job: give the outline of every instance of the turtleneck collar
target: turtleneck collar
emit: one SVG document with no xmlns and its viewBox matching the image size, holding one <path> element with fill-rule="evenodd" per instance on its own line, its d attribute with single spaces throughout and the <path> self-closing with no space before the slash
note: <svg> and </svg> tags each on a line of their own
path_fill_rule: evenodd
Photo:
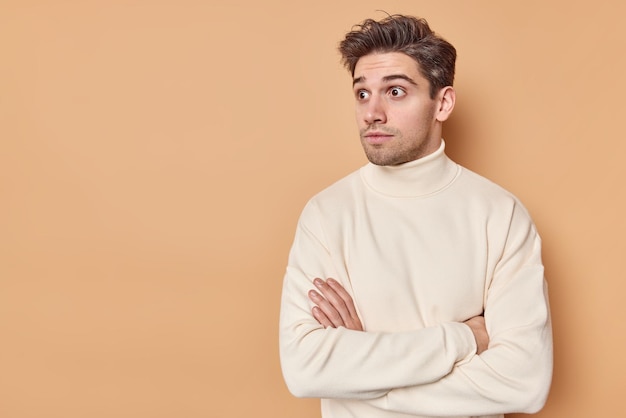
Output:
<svg viewBox="0 0 626 418">
<path fill-rule="evenodd" d="M 379 193 L 393 197 L 419 197 L 435 193 L 447 187 L 456 177 L 460 171 L 460 167 L 445 155 L 445 143 L 442 139 L 441 145 L 437 151 L 416 160 L 395 166 L 380 166 L 369 163 L 360 170 L 362 179 L 370 188 Z"/>
</svg>

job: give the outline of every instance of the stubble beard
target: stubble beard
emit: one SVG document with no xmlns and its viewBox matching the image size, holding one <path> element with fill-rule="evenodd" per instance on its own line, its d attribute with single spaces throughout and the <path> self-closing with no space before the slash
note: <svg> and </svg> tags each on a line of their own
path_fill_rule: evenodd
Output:
<svg viewBox="0 0 626 418">
<path fill-rule="evenodd" d="M 426 154 L 425 149 L 428 145 L 426 140 L 416 147 L 409 143 L 405 143 L 405 139 L 400 132 L 387 127 L 383 129 L 379 128 L 375 130 L 394 136 L 391 140 L 382 144 L 368 144 L 365 135 L 371 128 L 361 130 L 360 135 L 361 143 L 365 154 L 367 158 L 372 164 L 382 166 L 393 166 L 403 164 L 420 158 Z"/>
<path fill-rule="evenodd" d="M 398 157 L 394 151 L 393 147 L 389 146 L 391 142 L 396 142 L 400 136 L 400 133 L 393 129 L 388 127 L 383 127 L 372 125 L 360 130 L 360 138 L 362 147 L 367 158 L 372 164 L 383 166 L 390 165 L 397 165 Z M 378 144 L 369 144 L 365 135 L 373 130 L 394 136 L 388 143 Z"/>
<path fill-rule="evenodd" d="M 394 150 L 385 149 L 386 147 L 382 145 L 363 144 L 363 148 L 366 156 L 369 161 L 373 164 L 381 166 L 389 166 L 398 165 L 403 163 L 407 161 L 405 156 L 398 155 Z"/>
</svg>

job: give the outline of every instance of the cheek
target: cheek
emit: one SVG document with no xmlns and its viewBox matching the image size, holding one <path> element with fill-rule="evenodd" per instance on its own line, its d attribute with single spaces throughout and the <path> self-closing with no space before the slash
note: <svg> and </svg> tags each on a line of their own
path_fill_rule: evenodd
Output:
<svg viewBox="0 0 626 418">
<path fill-rule="evenodd" d="M 420 115 L 413 112 L 400 112 L 395 114 L 392 123 L 398 128 L 407 131 L 414 131 L 421 130 L 423 126 L 423 121 Z"/>
<path fill-rule="evenodd" d="M 431 126 L 434 120 L 434 109 L 429 106 L 418 106 L 408 109 L 403 109 L 403 111 L 396 113 L 395 122 L 399 127 L 401 126 L 405 129 L 411 131 L 422 131 L 430 129 Z"/>
</svg>

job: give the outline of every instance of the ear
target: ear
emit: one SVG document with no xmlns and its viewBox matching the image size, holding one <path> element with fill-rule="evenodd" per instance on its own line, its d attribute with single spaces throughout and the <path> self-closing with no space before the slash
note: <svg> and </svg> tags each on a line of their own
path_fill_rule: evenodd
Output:
<svg viewBox="0 0 626 418">
<path fill-rule="evenodd" d="M 437 95 L 438 107 L 436 114 L 436 120 L 442 122 L 448 119 L 454 108 L 456 97 L 455 91 L 452 86 L 448 86 L 443 88 L 439 91 Z"/>
</svg>

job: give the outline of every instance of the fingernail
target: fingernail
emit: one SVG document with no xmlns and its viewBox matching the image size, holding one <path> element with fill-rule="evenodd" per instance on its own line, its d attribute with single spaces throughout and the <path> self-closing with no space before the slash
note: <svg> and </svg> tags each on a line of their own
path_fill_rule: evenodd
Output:
<svg viewBox="0 0 626 418">
<path fill-rule="evenodd" d="M 328 278 L 327 281 L 327 283 L 332 284 L 337 284 L 337 281 L 331 278 Z"/>
<path fill-rule="evenodd" d="M 323 281 L 321 279 L 317 278 L 314 281 L 315 286 L 320 287 L 323 285 Z"/>
<path fill-rule="evenodd" d="M 309 297 L 312 299 L 318 299 L 319 295 L 318 297 L 317 291 L 316 293 L 314 290 L 310 290 L 312 291 L 309 291 Z"/>
</svg>

